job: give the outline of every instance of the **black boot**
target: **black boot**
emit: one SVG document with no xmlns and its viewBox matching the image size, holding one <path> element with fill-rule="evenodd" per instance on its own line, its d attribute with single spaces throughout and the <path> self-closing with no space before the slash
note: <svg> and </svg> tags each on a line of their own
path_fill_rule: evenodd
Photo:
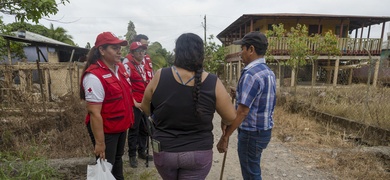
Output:
<svg viewBox="0 0 390 180">
<path fill-rule="evenodd" d="M 131 168 L 132 167 L 133 168 L 137 168 L 138 164 L 136 157 L 137 156 L 133 156 L 129 158 Z"/>
</svg>

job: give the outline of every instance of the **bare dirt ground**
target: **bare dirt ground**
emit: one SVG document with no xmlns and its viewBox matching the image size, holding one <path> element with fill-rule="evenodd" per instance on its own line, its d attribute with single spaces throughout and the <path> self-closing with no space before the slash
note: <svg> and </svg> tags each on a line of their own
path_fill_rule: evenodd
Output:
<svg viewBox="0 0 390 180">
<path fill-rule="evenodd" d="M 295 154 L 281 141 L 277 138 L 273 137 L 266 150 L 263 152 L 261 165 L 262 169 L 263 179 L 295 180 L 309 180 L 316 179 L 320 180 L 337 179 L 329 173 L 320 170 L 315 168 L 312 162 L 304 160 L 301 156 Z M 240 167 L 237 152 L 237 132 L 234 132 L 229 141 L 229 148 L 225 164 L 223 175 L 223 179 L 228 180 L 238 180 L 242 179 Z M 125 174 L 129 174 L 133 177 L 136 177 L 140 179 L 161 179 L 158 174 L 154 166 L 153 162 L 149 162 L 149 167 L 145 167 L 145 163 L 143 160 L 139 160 L 138 168 L 134 169 L 129 167 L 127 153 L 123 157 Z M 64 160 L 54 160 L 52 164 L 58 164 L 62 161 L 61 166 L 64 166 L 71 164 L 78 169 L 75 174 L 80 174 L 77 176 L 69 176 L 68 179 L 78 178 L 82 179 L 85 178 L 86 170 L 86 164 L 93 163 L 94 159 L 92 158 L 76 158 Z M 224 154 L 219 153 L 214 145 L 213 165 L 210 172 L 206 179 L 209 180 L 215 180 L 220 178 Z M 219 115 L 217 113 L 214 118 L 214 128 L 213 132 L 215 137 L 214 144 L 216 145 L 221 135 L 220 124 L 221 120 Z M 146 173 L 152 174 L 150 176 L 143 178 L 139 176 Z M 63 170 L 68 168 L 61 167 L 62 171 Z M 68 174 L 72 174 L 72 172 L 65 172 Z"/>
<path fill-rule="evenodd" d="M 275 124 L 270 144 L 263 152 L 261 165 L 262 169 L 263 179 L 292 180 L 308 180 L 317 179 L 321 180 L 346 179 L 390 179 L 390 146 L 374 147 L 359 145 L 344 138 L 346 132 L 340 132 L 332 129 L 330 124 L 319 123 L 315 119 L 298 114 L 290 114 L 280 106 L 275 109 Z M 69 114 L 59 118 L 48 117 L 43 119 L 32 119 L 29 115 L 28 122 L 34 121 L 36 123 L 20 123 L 8 117 L 1 118 L 1 130 L 8 130 L 0 133 L 3 139 L 0 143 L 9 149 L 16 151 L 26 159 L 37 156 L 49 158 L 49 164 L 58 169 L 60 173 L 64 175 L 61 179 L 86 179 L 87 164 L 94 163 L 94 158 L 91 153 L 93 148 L 86 132 L 85 126 L 77 113 L 82 109 L 74 108 Z M 223 180 L 238 180 L 242 179 L 237 152 L 237 132 L 231 136 L 223 176 Z M 146 168 L 143 161 L 139 160 L 139 167 L 134 169 L 129 166 L 127 153 L 123 156 L 124 164 L 124 171 L 126 179 L 161 179 L 154 167 L 153 162 L 149 162 L 149 167 Z M 220 178 L 223 159 L 223 154 L 219 154 L 215 146 L 221 136 L 220 123 L 220 117 L 215 113 L 214 124 L 214 148 L 213 165 L 209 174 L 206 179 L 213 180 Z M 31 143 L 25 138 L 33 136 L 37 151 L 31 151 Z"/>
<path fill-rule="evenodd" d="M 261 163 L 263 179 L 307 180 L 318 179 L 324 180 L 329 179 L 336 179 L 329 174 L 321 171 L 315 168 L 306 162 L 302 161 L 300 157 L 296 155 L 278 139 L 274 135 L 270 143 L 267 148 L 263 151 Z M 236 130 L 229 140 L 229 147 L 223 175 L 223 179 L 232 180 L 238 180 L 242 179 L 240 167 L 237 152 L 237 132 Z M 214 180 L 220 178 L 223 159 L 223 154 L 218 153 L 217 149 L 214 147 L 214 162 L 210 173 L 207 177 L 208 180 Z M 214 121 L 214 126 L 215 144 L 217 143 L 221 135 L 220 124 L 220 117 L 216 114 Z"/>
</svg>

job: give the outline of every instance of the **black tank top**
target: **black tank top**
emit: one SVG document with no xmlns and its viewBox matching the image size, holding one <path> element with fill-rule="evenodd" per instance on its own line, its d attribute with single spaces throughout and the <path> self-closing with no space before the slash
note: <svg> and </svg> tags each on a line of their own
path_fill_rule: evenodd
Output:
<svg viewBox="0 0 390 180">
<path fill-rule="evenodd" d="M 176 81 L 174 78 L 171 68 L 163 68 L 161 74 L 159 82 L 152 97 L 152 103 L 156 130 L 153 135 L 153 138 L 160 141 L 161 149 L 162 151 L 171 152 L 178 152 L 204 150 L 210 150 L 213 146 L 212 121 L 216 106 L 216 98 L 215 91 L 217 76 L 210 73 L 202 83 L 200 90 L 200 96 L 198 102 L 198 108 L 200 109 L 200 113 L 198 117 L 195 116 L 194 103 L 192 94 L 193 90 L 193 86 L 189 86 L 183 85 Z"/>
</svg>

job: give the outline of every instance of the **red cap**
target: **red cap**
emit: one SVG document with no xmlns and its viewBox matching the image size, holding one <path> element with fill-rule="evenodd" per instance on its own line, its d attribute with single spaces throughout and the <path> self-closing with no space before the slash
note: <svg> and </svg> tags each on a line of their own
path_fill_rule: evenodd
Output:
<svg viewBox="0 0 390 180">
<path fill-rule="evenodd" d="M 118 44 L 122 46 L 127 46 L 128 44 L 129 43 L 125 40 L 121 40 L 112 33 L 110 32 L 103 32 L 98 35 L 95 42 L 95 47 L 98 47 L 105 44 L 110 44 L 114 45 Z"/>
<path fill-rule="evenodd" d="M 136 41 L 138 42 L 132 42 L 130 46 L 130 50 L 134 50 L 140 48 L 140 47 L 146 49 L 148 48 L 142 44 L 143 43 Z"/>
</svg>

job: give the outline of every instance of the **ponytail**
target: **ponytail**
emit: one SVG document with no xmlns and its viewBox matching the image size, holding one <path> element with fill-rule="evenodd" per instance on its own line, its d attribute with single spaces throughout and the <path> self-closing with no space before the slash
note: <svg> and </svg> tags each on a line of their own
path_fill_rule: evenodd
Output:
<svg viewBox="0 0 390 180">
<path fill-rule="evenodd" d="M 87 70 L 90 65 L 94 64 L 100 59 L 101 55 L 98 48 L 99 47 L 93 47 L 91 48 L 87 55 L 86 65 L 84 67 L 82 75 L 83 74 L 84 74 L 86 70 Z M 85 92 L 83 87 L 81 84 L 79 92 L 80 96 L 81 99 L 85 100 Z M 106 45 L 102 45 L 103 49 L 106 49 L 108 46 L 108 44 L 104 44 Z"/>
</svg>

